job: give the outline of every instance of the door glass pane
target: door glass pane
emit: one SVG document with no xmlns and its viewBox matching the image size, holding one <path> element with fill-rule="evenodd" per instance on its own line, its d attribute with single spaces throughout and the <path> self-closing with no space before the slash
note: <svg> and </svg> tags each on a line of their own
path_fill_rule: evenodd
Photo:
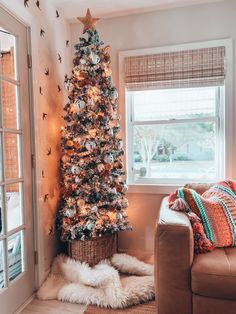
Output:
<svg viewBox="0 0 236 314">
<path fill-rule="evenodd" d="M 13 79 L 17 79 L 16 60 L 16 42 L 15 37 L 6 30 L 1 27 L 0 28 L 0 37 L 1 57 L 1 69 L 2 75 Z"/>
<path fill-rule="evenodd" d="M 14 234 L 8 238 L 8 268 L 9 280 L 11 281 L 17 277 L 18 275 L 22 273 L 23 269 L 23 265 L 22 261 L 23 253 L 22 254 L 23 247 L 22 242 L 23 244 L 23 233 L 22 231 L 15 234 Z"/>
<path fill-rule="evenodd" d="M 0 235 L 4 234 L 3 233 L 3 218 L 4 220 L 3 213 L 3 189 L 4 188 L 0 187 Z"/>
<path fill-rule="evenodd" d="M 216 148 L 216 139 L 215 122 L 197 122 L 193 123 L 179 123 L 151 125 L 138 125 L 134 127 L 134 157 L 133 155 L 135 180 L 143 178 L 174 179 L 183 179 L 210 180 L 214 181 L 218 175 L 217 171 Z"/>
<path fill-rule="evenodd" d="M 5 157 L 5 162 L 4 166 L 5 168 L 5 175 L 6 179 L 16 179 L 20 177 L 21 173 L 20 174 L 19 162 L 20 142 L 20 135 L 8 133 L 4 133 Z"/>
<path fill-rule="evenodd" d="M 2 83 L 2 101 L 3 121 L 3 128 L 19 129 L 19 118 L 18 107 L 19 103 L 18 98 L 18 88 L 20 88 L 13 84 L 3 80 Z"/>
<path fill-rule="evenodd" d="M 6 203 L 7 219 L 8 231 L 10 231 L 22 225 L 22 184 L 20 183 L 15 183 L 17 184 L 12 184 L 6 185 Z"/>
<path fill-rule="evenodd" d="M 2 155 L 2 132 L 0 132 L 0 181 L 4 180 L 3 179 L 2 175 L 3 171 L 2 172 L 3 168 Z"/>
<path fill-rule="evenodd" d="M 3 261 L 3 241 L 0 241 L 0 289 L 4 287 L 4 279 L 3 266 L 4 268 Z"/>
</svg>

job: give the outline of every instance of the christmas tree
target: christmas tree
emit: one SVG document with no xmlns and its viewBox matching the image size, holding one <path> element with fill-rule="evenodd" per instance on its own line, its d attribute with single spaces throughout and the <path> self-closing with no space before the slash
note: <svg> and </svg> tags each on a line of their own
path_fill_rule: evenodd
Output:
<svg viewBox="0 0 236 314">
<path fill-rule="evenodd" d="M 84 25 L 84 36 L 75 47 L 74 65 L 71 78 L 66 78 L 66 86 L 69 92 L 68 101 L 64 108 L 65 112 L 64 118 L 65 126 L 62 130 L 61 144 L 62 148 L 61 168 L 62 180 L 62 200 L 63 204 L 59 214 L 61 233 L 61 237 L 63 241 L 79 239 L 83 240 L 93 237 L 129 229 L 130 227 L 125 209 L 128 205 L 128 200 L 124 197 L 127 187 L 124 177 L 122 158 L 123 153 L 122 146 L 122 141 L 119 137 L 120 127 L 119 121 L 120 117 L 117 113 L 117 101 L 118 93 L 112 82 L 109 50 L 110 46 L 104 46 L 94 25 L 98 19 L 93 19 L 88 9 L 86 18 L 78 18 Z"/>
</svg>

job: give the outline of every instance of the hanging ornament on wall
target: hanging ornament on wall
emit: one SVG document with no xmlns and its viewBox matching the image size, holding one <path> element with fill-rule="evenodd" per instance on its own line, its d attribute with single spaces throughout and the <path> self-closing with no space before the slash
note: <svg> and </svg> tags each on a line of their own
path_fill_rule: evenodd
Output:
<svg viewBox="0 0 236 314">
<path fill-rule="evenodd" d="M 53 234 L 53 230 L 54 230 L 53 226 L 50 226 L 48 233 L 48 235 L 52 235 Z"/>
<path fill-rule="evenodd" d="M 44 195 L 44 202 L 46 202 L 49 198 L 49 194 L 48 193 Z"/>
<path fill-rule="evenodd" d="M 45 32 L 41 27 L 40 32 L 40 36 L 43 37 L 44 37 L 45 33 Z"/>
<path fill-rule="evenodd" d="M 39 90 L 40 94 L 43 95 L 42 91 L 42 87 L 40 85 Z"/>
<path fill-rule="evenodd" d="M 61 64 L 62 61 L 62 58 L 60 54 L 58 52 L 58 60 Z"/>
<path fill-rule="evenodd" d="M 47 152 L 47 156 L 51 155 L 52 153 L 52 149 L 50 147 Z"/>
<path fill-rule="evenodd" d="M 48 113 L 47 115 L 47 113 L 43 113 L 42 118 L 44 120 L 48 119 L 47 118 Z"/>
<path fill-rule="evenodd" d="M 24 0 L 24 5 L 25 7 L 29 7 L 28 2 L 30 0 Z"/>
<path fill-rule="evenodd" d="M 46 68 L 44 74 L 47 76 L 49 76 L 49 68 Z"/>
<path fill-rule="evenodd" d="M 41 1 L 37 0 L 36 3 L 37 8 L 40 10 L 41 10 L 40 6 L 40 2 Z"/>
<path fill-rule="evenodd" d="M 68 48 L 69 44 L 69 40 L 66 40 L 66 45 Z"/>
<path fill-rule="evenodd" d="M 45 174 L 43 169 L 42 172 L 42 178 L 45 178 Z"/>
<path fill-rule="evenodd" d="M 61 92 L 61 88 L 60 85 L 57 85 L 58 92 Z"/>
<path fill-rule="evenodd" d="M 56 10 L 56 18 L 59 18 L 60 16 L 58 10 Z"/>
</svg>

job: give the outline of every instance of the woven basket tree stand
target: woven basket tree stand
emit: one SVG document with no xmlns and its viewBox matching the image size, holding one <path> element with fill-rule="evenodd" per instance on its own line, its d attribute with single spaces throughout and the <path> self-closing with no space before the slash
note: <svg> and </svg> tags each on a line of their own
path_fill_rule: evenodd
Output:
<svg viewBox="0 0 236 314">
<path fill-rule="evenodd" d="M 105 235 L 101 237 L 97 237 L 89 239 L 83 241 L 81 240 L 77 240 L 68 242 L 68 253 L 70 257 L 76 260 L 87 263 L 91 266 L 93 266 L 100 262 L 101 260 L 108 259 L 117 252 L 118 243 L 118 237 L 116 233 L 109 235 Z"/>
</svg>

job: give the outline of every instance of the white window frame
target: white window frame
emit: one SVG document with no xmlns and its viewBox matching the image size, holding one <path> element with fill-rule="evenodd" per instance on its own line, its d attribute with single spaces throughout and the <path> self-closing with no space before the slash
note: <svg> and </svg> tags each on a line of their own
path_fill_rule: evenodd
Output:
<svg viewBox="0 0 236 314">
<path fill-rule="evenodd" d="M 129 182 L 129 179 L 132 174 L 132 167 L 129 163 L 132 159 L 132 129 L 131 124 L 127 122 L 131 114 L 126 108 L 127 98 L 125 83 L 124 62 L 126 57 L 134 56 L 155 54 L 167 52 L 172 52 L 185 50 L 206 48 L 224 46 L 225 48 L 226 70 L 225 87 L 221 91 L 222 102 L 224 105 L 220 110 L 219 114 L 220 118 L 220 122 L 218 126 L 218 133 L 222 146 L 220 150 L 223 151 L 223 155 L 219 157 L 223 159 L 223 162 L 219 161 L 223 166 L 221 170 L 222 179 L 232 177 L 233 145 L 233 42 L 231 38 L 225 39 L 179 45 L 143 49 L 123 51 L 119 52 L 119 98 L 120 104 L 119 109 L 123 118 L 121 122 L 122 132 L 122 137 L 125 143 L 124 148 L 126 151 L 125 158 L 126 172 L 128 176 L 129 193 L 150 193 L 167 194 L 187 182 L 183 181 L 177 183 L 165 182 L 155 183 L 151 180 L 147 180 L 140 183 Z M 127 143 L 129 143 L 131 149 L 127 149 Z"/>
</svg>

